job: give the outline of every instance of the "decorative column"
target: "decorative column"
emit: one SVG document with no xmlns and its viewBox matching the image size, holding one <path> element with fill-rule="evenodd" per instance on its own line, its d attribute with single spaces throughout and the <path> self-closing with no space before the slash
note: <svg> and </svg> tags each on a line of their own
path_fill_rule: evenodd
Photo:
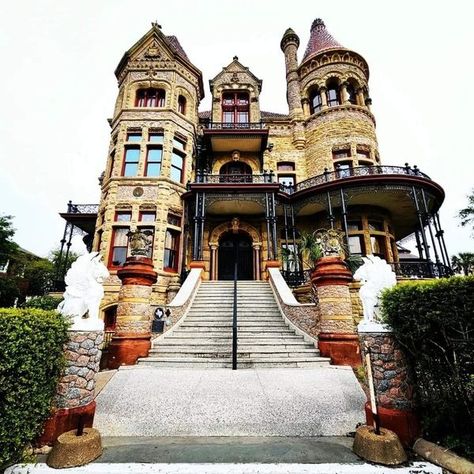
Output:
<svg viewBox="0 0 474 474">
<path fill-rule="evenodd" d="M 302 99 L 302 104 L 304 117 L 307 118 L 310 116 L 310 106 L 309 101 L 307 98 L 303 98 L 305 99 Z"/>
<path fill-rule="evenodd" d="M 328 108 L 327 95 L 327 89 L 325 86 L 321 86 L 323 87 L 320 87 L 321 107 L 322 110 Z"/>
<path fill-rule="evenodd" d="M 152 261 L 148 256 L 149 242 L 144 232 L 137 230 L 128 234 L 132 257 L 128 257 L 124 265 L 117 273 L 122 282 L 122 286 L 120 290 L 117 308 L 116 330 L 108 347 L 109 352 L 108 369 L 114 369 L 124 365 L 135 365 L 139 357 L 147 357 L 151 344 L 151 328 L 153 316 L 150 302 L 153 284 L 157 281 L 157 274 L 154 270 Z"/>
<path fill-rule="evenodd" d="M 365 104 L 365 101 L 363 88 L 358 88 L 356 93 L 357 95 L 357 105 L 362 106 L 366 105 Z"/>
<path fill-rule="evenodd" d="M 373 370 L 373 376 L 377 405 L 377 409 L 381 426 L 396 432 L 404 446 L 410 446 L 421 433 L 420 424 L 415 412 L 413 376 L 404 354 L 389 327 L 373 322 L 371 326 L 359 327 L 359 336 L 361 349 L 365 358 L 365 354 L 370 351 L 371 362 Z M 370 402 L 366 402 L 365 407 L 367 425 L 373 424 Z"/>
<path fill-rule="evenodd" d="M 69 333 L 69 341 L 64 347 L 66 362 L 64 374 L 59 381 L 55 397 L 53 402 L 54 406 L 52 414 L 45 423 L 44 430 L 38 441 L 38 445 L 52 445 L 61 434 L 76 428 L 81 418 L 85 427 L 92 427 L 96 408 L 96 403 L 94 399 L 95 377 L 99 370 L 100 360 L 102 352 L 101 348 L 104 338 L 104 330 L 92 330 L 88 331 L 72 330 Z"/>
<path fill-rule="evenodd" d="M 214 243 L 209 244 L 211 252 L 210 258 L 211 260 L 211 265 L 210 280 L 217 280 L 218 264 L 217 256 L 218 254 L 218 244 Z"/>
<path fill-rule="evenodd" d="M 259 280 L 261 279 L 260 260 L 260 252 L 261 244 L 259 243 L 254 243 L 253 246 L 254 265 L 255 273 L 254 278 L 255 280 Z"/>
<path fill-rule="evenodd" d="M 345 105 L 349 104 L 349 95 L 347 91 L 348 82 L 343 82 L 340 87 L 341 101 L 342 104 Z"/>
<path fill-rule="evenodd" d="M 311 276 L 311 281 L 317 295 L 320 312 L 320 332 L 318 336 L 320 355 L 331 358 L 331 363 L 335 365 L 349 365 L 354 367 L 362 365 L 358 339 L 353 322 L 351 298 L 349 284 L 352 280 L 352 274 L 339 256 L 326 256 L 319 259 L 316 263 L 315 269 Z"/>
</svg>

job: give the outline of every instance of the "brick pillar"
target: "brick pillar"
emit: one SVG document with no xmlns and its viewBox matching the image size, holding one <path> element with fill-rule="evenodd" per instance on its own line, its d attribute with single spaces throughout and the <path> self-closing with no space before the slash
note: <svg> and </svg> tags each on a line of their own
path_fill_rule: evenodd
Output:
<svg viewBox="0 0 474 474">
<path fill-rule="evenodd" d="M 311 281 L 317 295 L 321 315 L 320 324 L 320 332 L 318 336 L 318 346 L 322 356 L 331 358 L 331 363 L 337 365 L 361 366 L 361 360 L 358 337 L 355 330 L 352 313 L 352 308 L 349 284 L 352 280 L 352 275 L 340 257 L 334 256 L 327 256 L 318 260 L 311 276 Z"/>
<path fill-rule="evenodd" d="M 77 428 L 79 420 L 82 417 L 86 427 L 92 427 L 96 405 L 94 400 L 95 376 L 99 370 L 101 354 L 101 348 L 104 338 L 104 331 L 69 331 L 69 341 L 65 346 L 66 367 L 57 387 L 57 391 L 53 403 L 54 407 L 52 414 L 45 423 L 44 430 L 37 443 L 40 445 L 53 444 L 59 435 L 67 431 Z"/>
<path fill-rule="evenodd" d="M 410 446 L 420 434 L 420 424 L 415 412 L 413 377 L 405 356 L 399 345 L 390 331 L 381 327 L 380 332 L 363 332 L 359 329 L 360 346 L 365 360 L 366 348 L 370 348 L 374 384 L 381 426 L 395 432 L 405 446 Z M 372 425 L 372 414 L 369 401 L 365 407 L 366 416 L 368 425 Z"/>
<path fill-rule="evenodd" d="M 128 257 L 124 265 L 117 273 L 122 282 L 122 286 L 120 290 L 117 309 L 116 331 L 109 346 L 108 369 L 114 369 L 124 365 L 135 365 L 138 358 L 147 357 L 151 346 L 151 327 L 153 316 L 150 301 L 152 290 L 152 284 L 157 281 L 157 274 L 153 269 L 153 264 L 150 258 L 141 256 Z"/>
</svg>

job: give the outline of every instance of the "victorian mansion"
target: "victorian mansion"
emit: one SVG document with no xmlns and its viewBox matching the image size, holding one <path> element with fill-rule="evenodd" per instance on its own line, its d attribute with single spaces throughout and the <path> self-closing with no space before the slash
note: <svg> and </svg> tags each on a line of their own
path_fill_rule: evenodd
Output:
<svg viewBox="0 0 474 474">
<path fill-rule="evenodd" d="M 304 283 L 306 268 L 297 251 L 301 236 L 319 229 L 339 229 L 344 238 L 347 255 L 379 255 L 391 263 L 398 274 L 413 277 L 433 277 L 448 271 L 449 262 L 438 215 L 444 196 L 444 190 L 419 169 L 401 163 L 385 164 L 379 153 L 368 83 L 370 67 L 361 55 L 342 45 L 330 34 L 322 20 L 315 19 L 307 46 L 299 51 L 300 39 L 291 28 L 284 32 L 280 45 L 284 59 L 287 88 L 288 115 L 260 110 L 261 81 L 236 57 L 209 81 L 212 107 L 210 111 L 198 111 L 205 92 L 201 71 L 192 63 L 175 36 L 166 35 L 157 23 L 124 54 L 115 71 L 118 82 L 118 93 L 110 125 L 112 136 L 101 181 L 99 206 L 69 203 L 67 211 L 61 215 L 67 222 L 62 242 L 63 254 L 69 250 L 71 236 L 77 228 L 85 234 L 89 248 L 100 252 L 111 274 L 105 285 L 104 311 L 112 311 L 117 302 L 120 282 L 116 274 L 129 253 L 127 232 L 136 229 L 149 230 L 149 252 L 159 279 L 153 287 L 152 304 L 168 304 L 177 292 L 189 269 L 198 262 L 202 267 L 204 281 L 233 279 L 234 263 L 238 258 L 238 280 L 267 280 L 267 266 L 279 266 L 289 285 L 294 287 Z M 397 242 L 411 235 L 416 239 L 418 255 L 407 254 Z M 278 45 L 267 45 L 274 52 Z M 59 279 L 64 276 L 59 267 Z"/>
</svg>

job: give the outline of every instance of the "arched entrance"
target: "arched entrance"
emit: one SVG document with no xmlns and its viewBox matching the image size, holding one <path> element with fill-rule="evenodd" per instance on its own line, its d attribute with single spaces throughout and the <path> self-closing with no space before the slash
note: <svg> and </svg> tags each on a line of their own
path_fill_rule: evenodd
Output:
<svg viewBox="0 0 474 474">
<path fill-rule="evenodd" d="M 252 182 L 252 171 L 251 167 L 247 164 L 243 162 L 238 161 L 236 162 L 232 161 L 227 163 L 222 166 L 219 172 L 220 176 L 220 182 L 231 183 L 241 183 Z"/>
<path fill-rule="evenodd" d="M 219 241 L 218 256 L 218 280 L 233 280 L 234 276 L 235 262 L 237 262 L 237 280 L 252 280 L 254 277 L 254 270 L 253 266 L 254 262 L 253 253 L 252 240 L 250 236 L 243 232 L 234 233 L 232 232 L 225 232 L 221 237 Z"/>
</svg>

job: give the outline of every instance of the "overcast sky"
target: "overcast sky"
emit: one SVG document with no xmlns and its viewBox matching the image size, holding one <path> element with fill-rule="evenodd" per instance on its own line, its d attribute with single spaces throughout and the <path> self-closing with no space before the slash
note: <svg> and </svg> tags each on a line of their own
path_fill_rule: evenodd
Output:
<svg viewBox="0 0 474 474">
<path fill-rule="evenodd" d="M 328 29 L 339 42 L 363 55 L 371 69 L 370 88 L 382 162 L 388 165 L 416 164 L 445 188 L 447 198 L 440 212 L 450 254 L 474 250 L 474 242 L 467 229 L 460 228 L 455 215 L 467 202 L 466 196 L 474 186 L 474 169 L 472 143 L 474 132 L 473 56 L 474 34 L 470 4 L 467 0 L 435 1 L 319 1 L 242 0 L 238 2 L 219 0 L 184 1 L 80 0 L 16 0 L 3 3 L 0 21 L 0 49 L 2 56 L 0 119 L 1 168 L 0 177 L 0 214 L 13 214 L 17 242 L 23 247 L 42 256 L 58 245 L 65 224 L 57 213 L 65 210 L 68 199 L 76 203 L 97 203 L 99 198 L 98 177 L 105 167 L 110 130 L 106 120 L 112 114 L 117 88 L 113 72 L 124 52 L 149 30 L 152 20 L 161 23 L 165 34 L 177 36 L 191 61 L 203 72 L 206 95 L 200 109 L 209 109 L 208 81 L 236 56 L 263 82 L 261 109 L 287 113 L 284 60 L 278 44 L 286 28 L 292 27 L 301 39 L 299 58 L 303 55 L 312 21 L 317 17 L 323 18 Z"/>
</svg>

